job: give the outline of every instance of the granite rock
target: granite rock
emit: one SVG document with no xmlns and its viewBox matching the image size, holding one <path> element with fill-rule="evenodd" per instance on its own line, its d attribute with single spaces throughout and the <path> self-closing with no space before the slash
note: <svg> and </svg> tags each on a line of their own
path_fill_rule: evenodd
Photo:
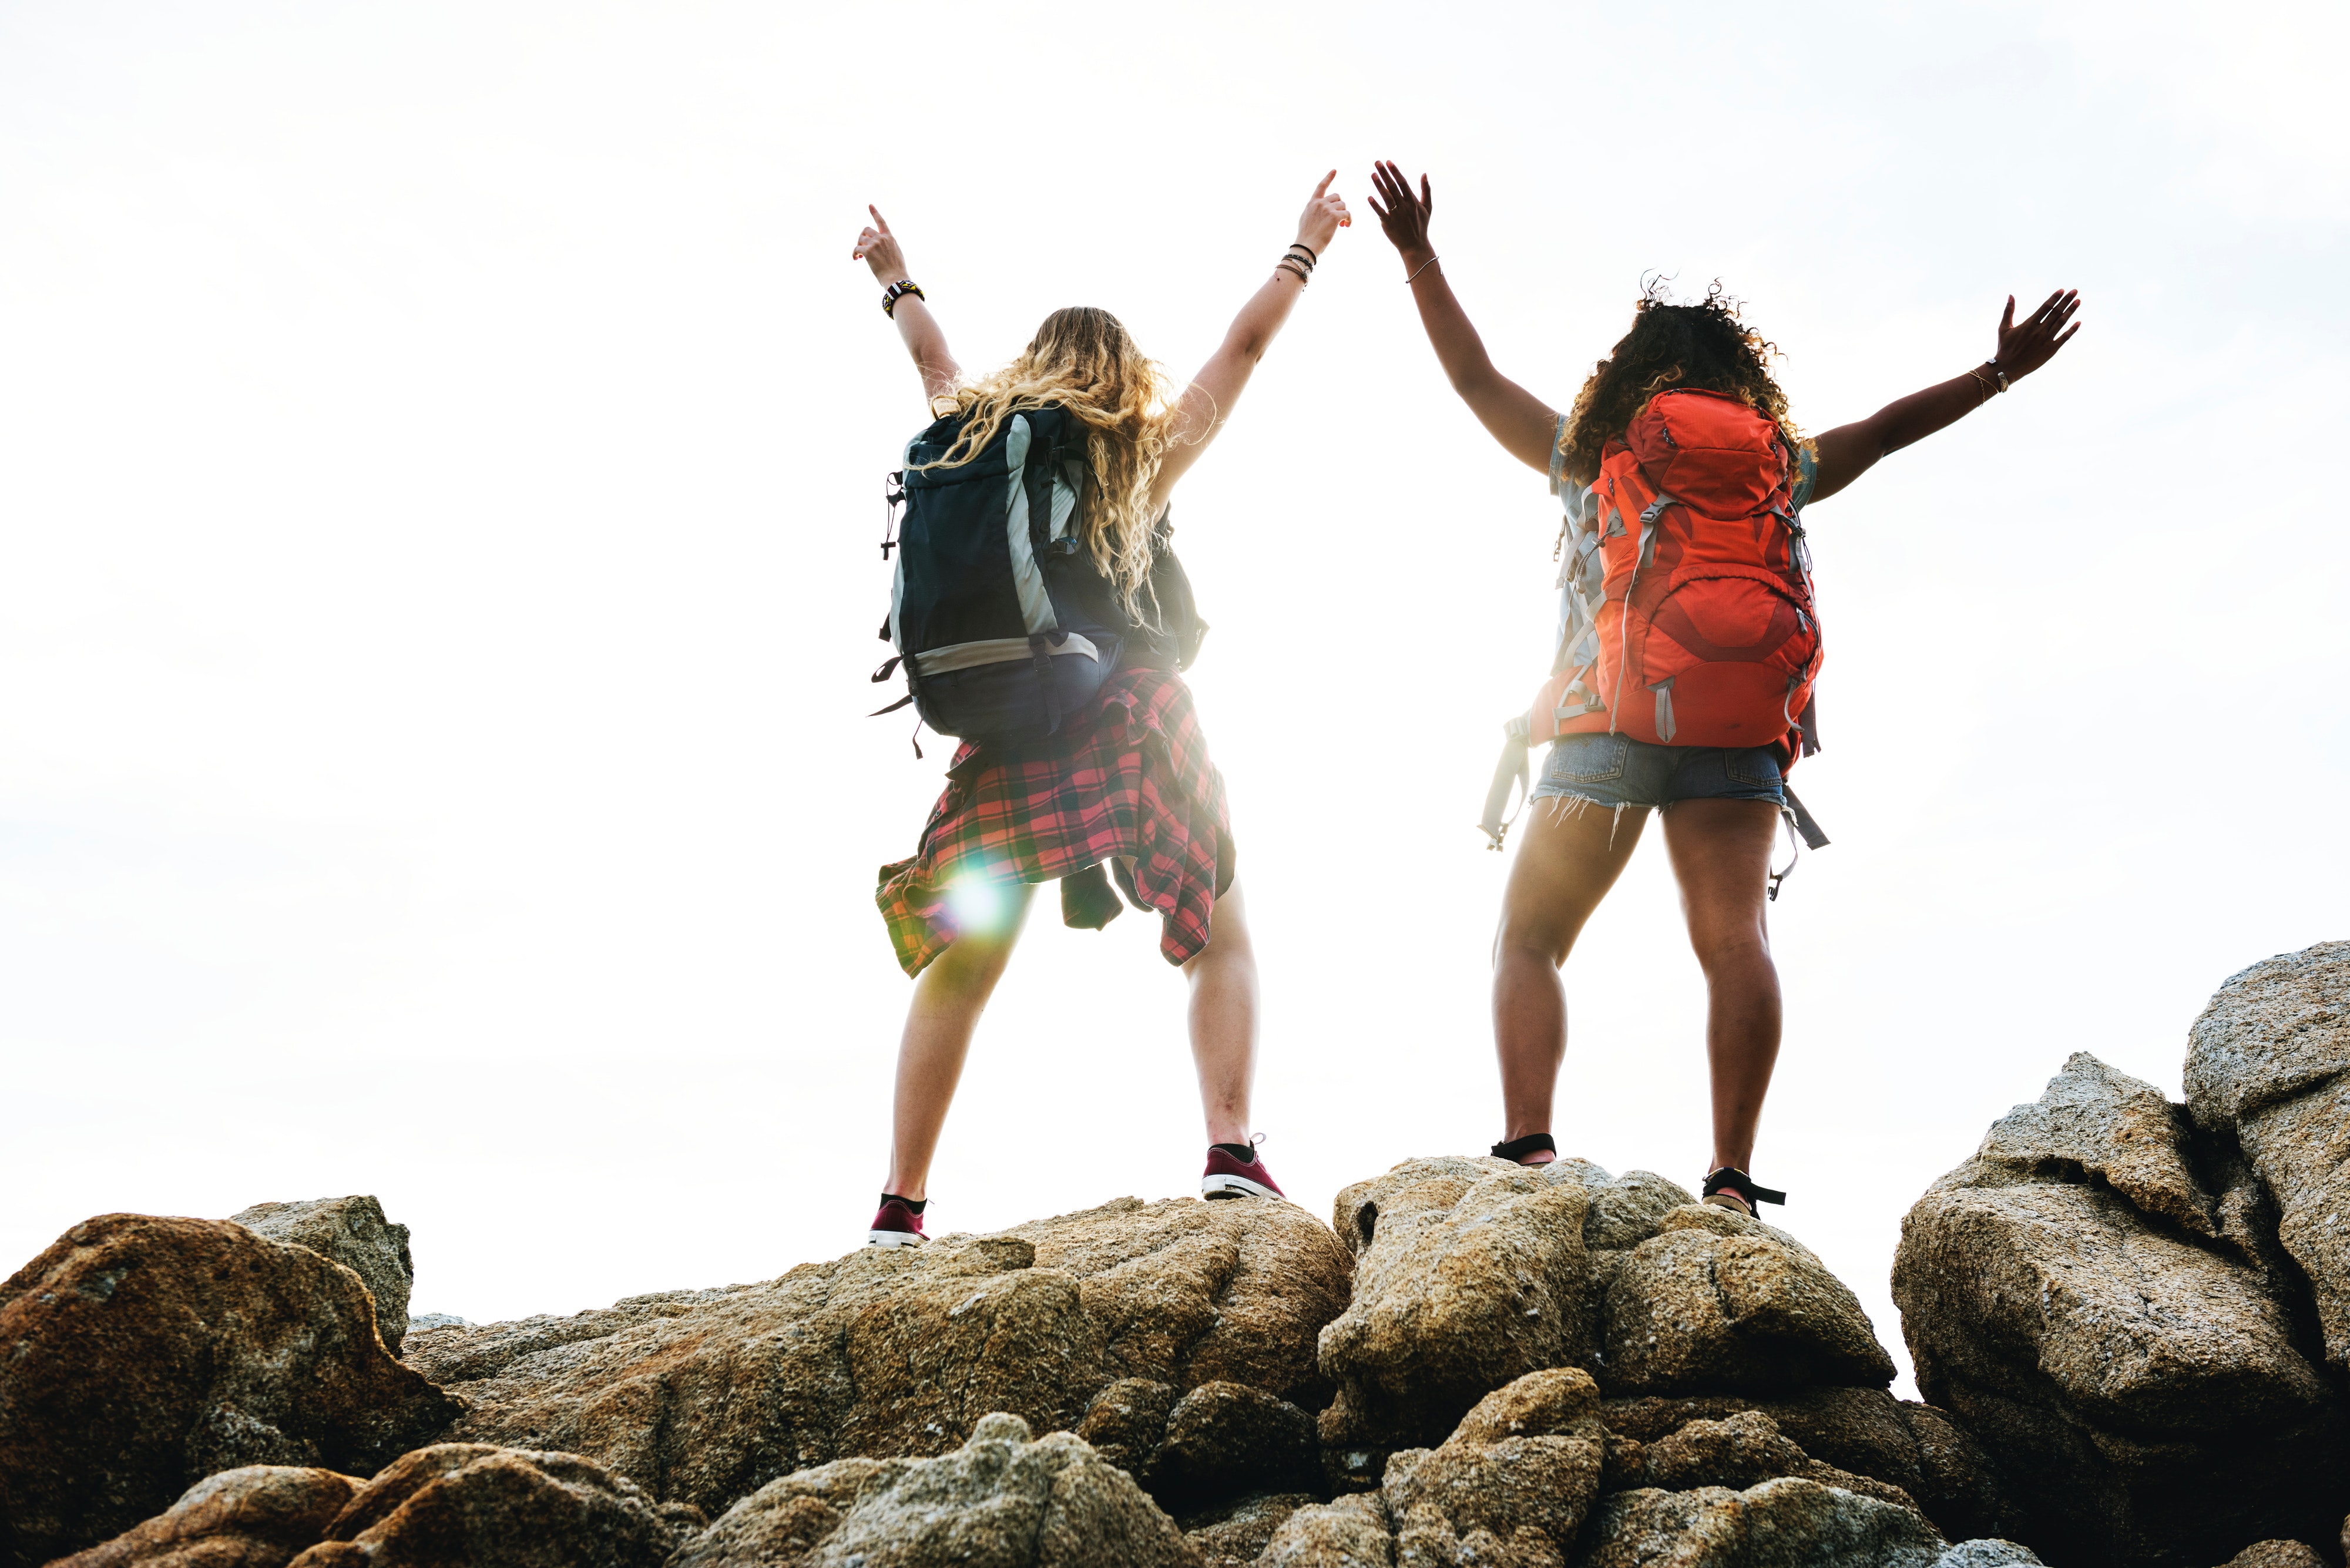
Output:
<svg viewBox="0 0 2350 1568">
<path fill-rule="evenodd" d="M 2310 1546 L 2297 1541 L 2272 1540 L 2254 1543 L 2238 1553 L 2220 1568 L 2332 1568 L 2325 1558 Z"/>
<path fill-rule="evenodd" d="M 1084 1441 L 1065 1431 L 1034 1441 L 1025 1422 L 1009 1414 L 991 1414 L 979 1422 L 961 1449 L 923 1459 L 850 1460 L 780 1479 L 744 1499 L 670 1561 L 669 1568 L 792 1568 L 853 1563 L 866 1568 L 1080 1568 L 1114 1563 L 1139 1568 L 1200 1568 L 1197 1550 L 1124 1470 L 1103 1461 Z"/>
<path fill-rule="evenodd" d="M 292 1560 L 295 1568 L 659 1568 L 699 1523 L 698 1517 L 665 1516 L 648 1493 L 581 1456 L 443 1443 L 410 1453 L 367 1482 L 327 1528 L 324 1539 Z"/>
<path fill-rule="evenodd" d="M 1187 1541 L 1199 1555 L 1202 1568 L 1253 1568 L 1280 1528 L 1301 1508 L 1317 1505 L 1321 1500 L 1311 1492 L 1253 1494 L 1201 1512 L 1180 1516 L 1179 1521 Z"/>
<path fill-rule="evenodd" d="M 1725 1421 L 1748 1411 L 1762 1415 L 1815 1461 L 1902 1490 L 1950 1540 L 2013 1535 L 2025 1527 L 2025 1517 L 1991 1456 L 1949 1413 L 1916 1401 L 1898 1401 L 1882 1388 L 1820 1387 L 1762 1399 L 1748 1396 L 1638 1397 L 1604 1401 L 1601 1417 L 1613 1435 L 1641 1446 L 1664 1439 L 1699 1421 Z M 1644 1484 L 1629 1478 L 1620 1485 Z"/>
<path fill-rule="evenodd" d="M 2076 1055 L 2036 1107 L 2020 1107 L 1995 1127 L 1981 1153 L 1934 1184 L 1906 1217 L 1892 1282 L 1923 1394 L 1954 1413 L 1996 1454 L 2031 1521 L 2026 1538 L 2065 1563 L 2196 1565 L 2221 1559 L 2248 1538 L 2312 1530 L 2341 1505 L 2350 1427 L 2286 1301 L 2224 1234 L 2224 1215 L 2199 1230 L 2179 1207 L 2212 1189 L 2192 1168 L 2182 1133 L 2167 1133 L 2139 1084 Z M 2103 1103 L 2108 1115 L 2074 1114 Z"/>
<path fill-rule="evenodd" d="M 59 1561 L 51 1568 L 281 1568 L 321 1537 L 362 1483 L 335 1471 L 307 1467 L 250 1466 L 219 1471 L 197 1482 L 166 1511 L 103 1543 Z"/>
<path fill-rule="evenodd" d="M 1112 1385 L 1163 1384 L 1178 1398 L 1210 1383 L 1236 1383 L 1310 1410 L 1326 1396 L 1313 1354 L 1316 1332 L 1347 1306 L 1350 1257 L 1326 1228 L 1289 1204 L 1121 1201 L 985 1237 L 945 1237 L 920 1249 L 865 1249 L 759 1284 L 632 1298 L 598 1313 L 416 1334 L 405 1359 L 469 1400 L 451 1438 L 583 1453 L 663 1497 L 720 1513 L 768 1481 L 841 1459 L 935 1456 L 957 1450 L 983 1414 L 1006 1411 L 1040 1430 L 1076 1428 Z M 1150 1438 L 1148 1418 L 1132 1411 L 1119 1460 L 1149 1462 L 1131 1443 Z"/>
<path fill-rule="evenodd" d="M 1769 1480 L 1742 1490 L 1715 1486 L 1679 1491 L 1643 1489 L 1615 1493 L 1601 1501 L 1576 1563 L 1578 1568 L 1635 1568 L 1667 1563 L 1681 1568 L 1981 1568 L 2039 1563 L 2029 1551 L 2009 1542 L 1977 1541 L 1952 1549 L 1915 1511 L 1801 1479 Z"/>
<path fill-rule="evenodd" d="M 1670 1210 L 1659 1219 L 1659 1232 L 1634 1247 L 1610 1282 L 1607 1300 L 1605 1376 L 1611 1393 L 1673 1393 L 1706 1389 L 1765 1392 L 1817 1385 L 1883 1387 L 1896 1371 L 1854 1294 L 1813 1254 L 1783 1231 L 1722 1209 L 1694 1203 Z"/>
<path fill-rule="evenodd" d="M 208 1474 L 256 1464 L 369 1472 L 437 1433 L 458 1411 L 460 1404 L 388 1355 L 377 1334 L 375 1307 L 358 1274 L 308 1249 L 274 1241 L 228 1221 L 125 1215 L 100 1216 L 75 1227 L 0 1286 L 0 1563 L 36 1565 L 114 1535 L 161 1512 Z"/>
<path fill-rule="evenodd" d="M 2258 963 L 2226 981 L 2192 1027 L 2184 1076 L 2189 1107 L 2200 1127 L 2232 1133 L 2274 1207 L 2276 1238 L 2309 1283 L 2324 1334 L 2325 1357 L 2339 1371 L 2350 1371 L 2350 1224 L 2343 1217 L 2350 1212 L 2350 942 L 2330 942 Z"/>
<path fill-rule="evenodd" d="M 304 1246 L 354 1271 L 367 1287 L 375 1304 L 379 1334 L 388 1351 L 399 1355 L 409 1322 L 408 1310 L 413 1274 L 408 1227 L 389 1222 L 377 1197 L 353 1196 L 296 1202 L 271 1202 L 255 1205 L 228 1218 L 274 1241 Z"/>
</svg>

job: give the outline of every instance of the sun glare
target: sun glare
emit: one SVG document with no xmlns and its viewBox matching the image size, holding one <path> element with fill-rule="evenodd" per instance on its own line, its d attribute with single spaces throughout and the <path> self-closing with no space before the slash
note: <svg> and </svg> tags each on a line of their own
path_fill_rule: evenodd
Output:
<svg viewBox="0 0 2350 1568">
<path fill-rule="evenodd" d="M 1008 901 L 1000 883 L 983 877 L 966 876 L 954 882 L 949 889 L 949 904 L 959 924 L 964 930 L 990 930 L 1001 923 Z"/>
</svg>

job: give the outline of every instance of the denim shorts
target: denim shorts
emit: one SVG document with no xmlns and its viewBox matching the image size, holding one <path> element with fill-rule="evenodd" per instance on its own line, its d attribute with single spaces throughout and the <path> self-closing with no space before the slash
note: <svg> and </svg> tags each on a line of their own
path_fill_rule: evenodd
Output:
<svg viewBox="0 0 2350 1568">
<path fill-rule="evenodd" d="M 1610 807 L 1668 807 L 1679 801 L 1696 799 L 1753 800 L 1785 805 L 1782 770 L 1774 747 L 1729 748 L 1650 744 L 1623 734 L 1586 733 L 1564 736 L 1553 744 L 1540 780 L 1529 798 L 1577 798 Z"/>
</svg>

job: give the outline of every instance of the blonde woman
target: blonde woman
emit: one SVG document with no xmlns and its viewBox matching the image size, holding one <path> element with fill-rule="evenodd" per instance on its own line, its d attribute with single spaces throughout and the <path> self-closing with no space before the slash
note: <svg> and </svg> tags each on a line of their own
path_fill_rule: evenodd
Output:
<svg viewBox="0 0 2350 1568">
<path fill-rule="evenodd" d="M 1102 869 L 1114 871 L 1128 901 L 1162 918 L 1161 952 L 1189 981 L 1189 1023 L 1209 1147 L 1202 1196 L 1283 1198 L 1253 1146 L 1250 1117 L 1259 995 L 1223 791 L 1179 670 L 1197 642 L 1185 585 L 1166 549 L 1170 495 L 1214 440 L 1347 214 L 1331 172 L 1315 188 L 1285 249 L 1193 380 L 1177 391 L 1108 311 L 1083 306 L 1055 311 L 1010 366 L 967 382 L 888 224 L 875 209 L 852 254 L 869 266 L 939 421 L 919 440 L 938 469 L 971 462 L 1011 415 L 1050 409 L 1080 431 L 1085 458 L 1070 580 L 1097 623 L 1118 629 L 1113 673 L 1037 742 L 960 747 L 912 858 L 883 867 L 878 897 L 902 967 L 917 981 L 899 1044 L 888 1181 L 868 1234 L 869 1245 L 920 1245 L 931 1163 L 980 1015 L 1004 970 L 1038 882 L 1061 880 L 1066 921 L 1097 928 L 1118 912 Z"/>
</svg>

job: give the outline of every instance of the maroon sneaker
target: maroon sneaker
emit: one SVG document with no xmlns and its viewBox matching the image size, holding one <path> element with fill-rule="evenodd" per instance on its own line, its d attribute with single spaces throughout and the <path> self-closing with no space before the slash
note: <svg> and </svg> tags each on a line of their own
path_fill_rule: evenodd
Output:
<svg viewBox="0 0 2350 1568">
<path fill-rule="evenodd" d="M 921 1217 L 906 1199 L 895 1195 L 885 1195 L 868 1231 L 868 1246 L 904 1247 L 923 1245 L 927 1240 L 921 1229 Z"/>
<path fill-rule="evenodd" d="M 1216 1199 L 1253 1197 L 1285 1200 L 1285 1196 L 1252 1147 L 1245 1160 L 1232 1154 L 1233 1145 L 1211 1145 L 1200 1191 L 1204 1199 Z"/>
</svg>

